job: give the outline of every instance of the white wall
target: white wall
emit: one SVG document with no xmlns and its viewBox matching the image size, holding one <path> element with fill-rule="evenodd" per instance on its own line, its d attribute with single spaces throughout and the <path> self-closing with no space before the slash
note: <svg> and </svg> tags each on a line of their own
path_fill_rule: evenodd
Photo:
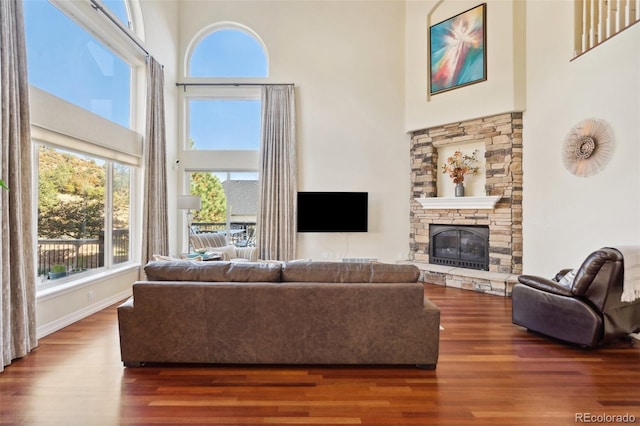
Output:
<svg viewBox="0 0 640 426">
<path fill-rule="evenodd" d="M 178 91 L 173 87 L 180 78 L 183 55 L 193 37 L 205 27 L 221 20 L 244 24 L 259 34 L 267 46 L 271 63 L 269 82 L 294 82 L 298 88 L 299 190 L 365 190 L 370 192 L 371 231 L 367 234 L 299 235 L 299 257 L 372 256 L 391 261 L 408 251 L 409 139 L 403 132 L 508 111 L 524 110 L 524 272 L 547 275 L 581 261 L 589 251 L 600 246 L 640 242 L 640 78 L 640 25 L 636 25 L 572 62 L 573 2 L 487 0 L 488 81 L 427 98 L 427 34 L 429 22 L 436 23 L 478 4 L 467 0 L 424 1 L 234 1 L 166 1 L 142 0 L 147 46 L 165 67 L 169 151 L 177 150 Z M 564 169 L 560 155 L 561 143 L 572 126 L 589 116 L 605 119 L 613 126 L 617 145 L 613 158 L 605 170 L 590 178 L 578 178 Z M 170 183 L 174 177 L 171 153 L 168 160 Z"/>
<path fill-rule="evenodd" d="M 634 26 L 570 63 L 572 53 L 573 11 L 572 2 L 528 1 L 527 6 L 527 108 L 524 115 L 523 156 L 524 182 L 524 272 L 551 276 L 561 268 L 578 266 L 588 253 L 603 246 L 640 243 L 640 25 Z M 564 138 L 574 125 L 587 118 L 605 119 L 613 127 L 616 143 L 614 155 L 605 170 L 589 178 L 574 176 L 565 169 L 561 160 L 561 149 Z"/>
<path fill-rule="evenodd" d="M 525 105 L 524 88 L 524 27 L 521 23 L 524 16 L 524 2 L 520 1 L 490 0 L 486 1 L 486 42 L 487 80 L 464 87 L 429 96 L 428 77 L 428 38 L 430 26 L 445 20 L 480 4 L 478 1 L 463 0 L 423 1 L 415 0 L 406 2 L 406 79 L 405 102 L 406 108 L 405 127 L 407 131 L 417 130 L 445 124 L 508 112 L 522 111 Z"/>
<path fill-rule="evenodd" d="M 266 45 L 270 62 L 270 75 L 267 82 L 296 84 L 298 151 L 298 189 L 305 191 L 369 191 L 369 233 L 362 234 L 298 234 L 298 257 L 317 259 L 343 257 L 376 257 L 382 260 L 393 261 L 407 256 L 409 227 L 409 138 L 404 132 L 404 3 L 396 1 L 323 1 L 283 1 L 218 1 L 214 2 L 180 1 L 180 36 L 179 57 L 183 56 L 192 40 L 204 28 L 214 23 L 228 21 L 244 25 L 257 33 Z"/>
<path fill-rule="evenodd" d="M 134 266 L 108 275 L 102 274 L 94 275 L 72 283 L 73 287 L 67 288 L 63 285 L 47 290 L 38 292 L 36 311 L 37 337 L 40 338 L 65 327 L 83 318 L 125 299 L 131 295 L 131 284 L 138 279 L 139 267 Z"/>
<path fill-rule="evenodd" d="M 524 273 L 552 276 L 561 268 L 577 266 L 591 251 L 603 246 L 640 243 L 640 151 L 638 147 L 640 136 L 640 25 L 636 25 L 574 61 L 570 61 L 573 48 L 573 2 L 544 0 L 522 1 L 487 1 L 488 81 L 427 98 L 427 42 L 428 16 L 438 1 L 407 1 L 406 76 L 406 130 L 413 130 L 503 112 L 523 110 L 523 147 L 524 196 L 523 207 Z M 561 158 L 561 145 L 568 131 L 580 121 L 591 117 L 605 119 L 615 129 L 616 151 L 609 165 L 598 175 L 588 178 L 576 177 L 565 170 Z M 445 0 L 435 10 L 431 22 L 436 22 L 475 6 L 475 2 Z"/>
</svg>

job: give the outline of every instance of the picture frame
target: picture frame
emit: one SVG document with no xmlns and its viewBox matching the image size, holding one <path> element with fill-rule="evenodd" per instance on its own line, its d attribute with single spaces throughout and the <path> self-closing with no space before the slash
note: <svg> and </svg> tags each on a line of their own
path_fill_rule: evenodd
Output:
<svg viewBox="0 0 640 426">
<path fill-rule="evenodd" d="M 429 27 L 429 93 L 433 95 L 487 80 L 486 41 L 486 3 L 483 3 Z"/>
</svg>

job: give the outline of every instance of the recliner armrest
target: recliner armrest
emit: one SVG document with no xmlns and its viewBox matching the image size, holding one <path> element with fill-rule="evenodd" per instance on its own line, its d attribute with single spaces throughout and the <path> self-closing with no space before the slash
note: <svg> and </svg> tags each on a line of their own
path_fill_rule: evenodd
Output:
<svg viewBox="0 0 640 426">
<path fill-rule="evenodd" d="M 573 270 L 571 268 L 567 268 L 559 271 L 555 276 L 554 281 L 558 281 L 558 282 L 568 273 Z"/>
<path fill-rule="evenodd" d="M 562 285 L 556 281 L 541 277 L 537 276 L 526 275 L 522 275 L 517 278 L 519 282 L 528 286 L 545 292 L 571 297 L 575 296 L 570 289 Z"/>
</svg>

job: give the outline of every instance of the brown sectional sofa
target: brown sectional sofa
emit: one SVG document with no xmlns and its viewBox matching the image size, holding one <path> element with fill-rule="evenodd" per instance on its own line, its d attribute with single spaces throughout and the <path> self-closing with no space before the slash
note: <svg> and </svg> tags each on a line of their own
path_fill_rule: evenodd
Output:
<svg viewBox="0 0 640 426">
<path fill-rule="evenodd" d="M 147 362 L 178 363 L 265 364 L 375 364 L 413 365 L 434 369 L 438 360 L 440 311 L 424 294 L 423 284 L 417 282 L 420 271 L 414 266 L 374 263 L 295 262 L 281 263 L 251 263 L 172 261 L 168 262 L 151 262 L 145 266 L 147 280 L 133 283 L 133 296 L 118 308 L 121 354 L 124 366 L 138 366 Z"/>
</svg>

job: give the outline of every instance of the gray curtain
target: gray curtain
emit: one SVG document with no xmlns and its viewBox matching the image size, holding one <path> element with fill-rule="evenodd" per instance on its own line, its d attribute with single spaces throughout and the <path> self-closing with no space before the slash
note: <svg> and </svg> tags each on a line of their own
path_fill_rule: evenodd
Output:
<svg viewBox="0 0 640 426">
<path fill-rule="evenodd" d="M 149 57 L 147 67 L 147 102 L 144 162 L 145 173 L 143 199 L 143 215 L 141 260 L 143 265 L 152 259 L 153 254 L 168 255 L 169 250 L 168 237 L 168 220 L 167 203 L 166 146 L 164 100 L 164 72 L 162 67 L 154 58 Z"/>
<path fill-rule="evenodd" d="M 0 261 L 1 281 L 0 307 L 1 311 L 0 329 L 1 339 L 0 353 L 2 358 L 1 371 L 15 359 L 26 355 L 37 346 L 35 308 L 36 279 L 35 272 L 32 214 L 30 121 L 25 39 L 23 19 L 22 0 L 0 0 L 0 79 L 1 112 L 0 123 L 1 130 L 0 177 L 8 184 L 10 191 L 0 189 L 1 251 Z"/>
<path fill-rule="evenodd" d="M 296 198 L 297 184 L 295 110 L 295 93 L 293 85 L 269 85 L 262 88 L 262 137 L 259 174 L 260 182 L 260 197 L 257 224 L 259 258 L 267 260 L 292 260 L 296 253 Z"/>
</svg>

